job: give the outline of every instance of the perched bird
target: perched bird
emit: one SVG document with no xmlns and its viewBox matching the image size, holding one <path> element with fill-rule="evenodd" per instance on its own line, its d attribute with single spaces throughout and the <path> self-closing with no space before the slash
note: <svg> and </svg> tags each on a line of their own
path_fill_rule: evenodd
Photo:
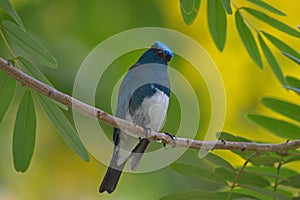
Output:
<svg viewBox="0 0 300 200">
<path fill-rule="evenodd" d="M 170 90 L 168 75 L 167 71 L 168 63 L 173 56 L 172 51 L 164 44 L 158 41 L 157 41 L 140 57 L 136 64 L 131 67 L 124 78 L 120 87 L 118 97 L 118 102 L 116 112 L 116 116 L 133 122 L 145 128 L 149 128 L 152 130 L 159 131 L 163 124 L 166 114 L 169 102 Z M 115 146 L 112 159 L 109 167 L 101 184 L 99 191 L 101 193 L 106 191 L 111 194 L 115 189 L 126 162 L 130 157 L 131 163 L 130 167 L 133 171 L 137 168 L 138 164 L 150 141 L 146 138 L 141 139 L 130 133 L 121 131 L 115 127 L 113 137 Z"/>
</svg>

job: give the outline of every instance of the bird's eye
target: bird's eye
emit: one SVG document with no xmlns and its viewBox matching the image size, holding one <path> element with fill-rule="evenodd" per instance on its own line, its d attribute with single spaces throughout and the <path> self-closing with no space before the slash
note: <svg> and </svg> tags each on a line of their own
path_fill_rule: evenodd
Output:
<svg viewBox="0 0 300 200">
<path fill-rule="evenodd" d="M 160 49 L 159 51 L 158 49 L 158 54 L 162 56 L 164 52 L 164 51 Z"/>
</svg>

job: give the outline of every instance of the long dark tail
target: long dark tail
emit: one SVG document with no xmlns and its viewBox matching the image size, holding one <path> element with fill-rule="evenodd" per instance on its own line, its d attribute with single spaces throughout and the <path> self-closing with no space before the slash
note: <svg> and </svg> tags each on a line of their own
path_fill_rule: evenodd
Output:
<svg viewBox="0 0 300 200">
<path fill-rule="evenodd" d="M 145 151 L 147 147 L 150 142 L 148 139 L 144 138 L 145 139 L 142 139 L 139 143 L 134 149 L 132 152 L 131 157 L 131 170 L 134 171 L 136 170 L 138 166 L 143 154 Z"/>
<path fill-rule="evenodd" d="M 107 191 L 108 193 L 112 193 L 115 189 L 119 180 L 120 177 L 123 169 L 126 163 L 125 161 L 121 166 L 117 166 L 116 162 L 117 162 L 115 157 L 114 156 L 110 165 L 100 186 L 99 191 L 101 193 Z M 135 170 L 136 169 L 141 158 L 144 152 L 150 141 L 147 139 L 142 139 L 134 149 L 132 152 L 132 159 L 131 166 L 132 170 Z"/>
<path fill-rule="evenodd" d="M 109 167 L 101 184 L 99 191 L 101 193 L 107 191 L 108 193 L 112 193 L 115 189 L 121 175 L 123 169 L 126 162 L 123 163 L 125 164 L 123 164 L 116 169 L 115 168 Z"/>
</svg>

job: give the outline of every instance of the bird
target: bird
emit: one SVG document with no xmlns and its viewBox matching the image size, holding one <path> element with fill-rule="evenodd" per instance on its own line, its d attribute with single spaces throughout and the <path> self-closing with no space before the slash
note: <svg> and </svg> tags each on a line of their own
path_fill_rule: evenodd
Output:
<svg viewBox="0 0 300 200">
<path fill-rule="evenodd" d="M 130 67 L 123 80 L 120 86 L 118 96 L 118 101 L 116 111 L 116 116 L 123 119 L 133 122 L 147 129 L 158 131 L 162 128 L 166 115 L 169 103 L 170 91 L 170 87 L 168 73 L 168 62 L 175 56 L 168 46 L 157 40 L 147 51 L 145 51 L 134 65 Z M 99 189 L 100 193 L 106 192 L 110 194 L 115 190 L 123 169 L 126 163 L 129 159 L 131 160 L 130 167 L 131 171 L 135 171 L 150 141 L 146 138 L 140 138 L 131 133 L 125 132 L 115 127 L 113 131 L 114 149 L 111 161 Z"/>
</svg>

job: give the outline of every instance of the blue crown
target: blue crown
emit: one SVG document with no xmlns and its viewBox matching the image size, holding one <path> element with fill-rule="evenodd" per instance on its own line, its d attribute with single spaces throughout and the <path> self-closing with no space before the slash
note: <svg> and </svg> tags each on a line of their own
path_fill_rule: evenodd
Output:
<svg viewBox="0 0 300 200">
<path fill-rule="evenodd" d="M 171 49 L 163 43 L 159 41 L 156 41 L 151 47 L 151 48 L 163 50 L 166 54 L 170 56 L 171 58 L 175 56 L 174 55 Z"/>
</svg>

